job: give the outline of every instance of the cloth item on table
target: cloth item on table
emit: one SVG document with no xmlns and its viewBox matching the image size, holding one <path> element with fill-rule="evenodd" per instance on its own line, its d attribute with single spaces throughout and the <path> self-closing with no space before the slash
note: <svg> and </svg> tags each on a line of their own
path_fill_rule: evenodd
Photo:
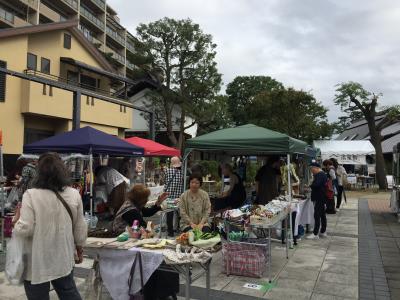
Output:
<svg viewBox="0 0 400 300">
<path fill-rule="evenodd" d="M 193 262 L 204 263 L 212 257 L 212 254 L 206 251 L 199 248 L 194 247 L 193 246 L 189 253 L 189 251 L 182 252 L 181 244 L 177 244 L 176 247 L 175 251 L 168 249 L 163 251 L 164 256 L 170 261 L 175 263 L 177 264 L 181 264 Z"/>
<path fill-rule="evenodd" d="M 313 203 L 310 198 L 306 200 L 300 201 L 299 202 L 296 206 L 297 216 L 296 214 L 295 225 L 295 230 L 294 235 L 298 235 L 298 227 L 301 225 L 310 225 L 312 228 L 314 225 L 314 207 Z"/>
<path fill-rule="evenodd" d="M 137 251 L 141 252 L 142 259 L 143 279 L 143 283 L 146 284 L 150 277 L 158 268 L 164 260 L 164 256 L 162 252 L 152 250 L 148 251 L 144 249 L 133 248 L 127 251 L 106 249 L 100 250 L 100 272 L 105 286 L 114 300 L 129 300 L 129 293 L 134 294 L 140 291 L 141 288 L 139 266 L 136 265 L 137 270 L 135 270 L 131 288 L 129 292 L 128 281 L 130 273 Z"/>
</svg>

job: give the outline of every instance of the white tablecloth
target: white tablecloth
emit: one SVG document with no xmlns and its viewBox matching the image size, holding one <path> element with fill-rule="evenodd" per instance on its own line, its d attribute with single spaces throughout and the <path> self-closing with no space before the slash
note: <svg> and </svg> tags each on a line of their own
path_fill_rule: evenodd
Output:
<svg viewBox="0 0 400 300">
<path fill-rule="evenodd" d="M 156 201 L 159 196 L 163 193 L 164 189 L 164 185 L 160 186 L 152 187 L 149 187 L 150 192 L 149 201 Z"/>
<path fill-rule="evenodd" d="M 101 249 L 99 253 L 100 255 L 100 268 L 101 276 L 105 285 L 113 300 L 129 300 L 129 292 L 128 281 L 131 268 L 136 256 L 137 251 L 141 251 L 143 272 L 143 283 L 145 284 L 151 276 L 161 264 L 164 260 L 163 254 L 154 250 L 149 250 L 133 248 L 126 251 L 109 249 Z M 141 290 L 139 266 L 137 262 L 131 291 L 132 295 L 133 294 Z"/>
<path fill-rule="evenodd" d="M 314 206 L 310 198 L 305 200 L 299 200 L 299 201 L 292 210 L 297 212 L 295 223 L 295 227 L 294 234 L 295 236 L 298 235 L 298 226 L 300 225 L 304 225 L 309 224 L 312 228 L 314 225 Z"/>
</svg>

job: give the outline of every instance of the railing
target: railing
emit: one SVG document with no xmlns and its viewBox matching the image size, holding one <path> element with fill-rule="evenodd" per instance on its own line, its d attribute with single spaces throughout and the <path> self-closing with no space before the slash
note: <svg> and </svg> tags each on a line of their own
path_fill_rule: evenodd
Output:
<svg viewBox="0 0 400 300">
<path fill-rule="evenodd" d="M 14 23 L 14 14 L 11 13 L 7 11 L 0 7 L 0 18 L 5 20 L 11 23 Z"/>
<path fill-rule="evenodd" d="M 126 44 L 126 48 L 133 53 L 135 53 L 135 49 L 133 45 L 131 43 L 127 42 Z"/>
<path fill-rule="evenodd" d="M 122 64 L 124 65 L 125 63 L 125 58 L 121 55 L 118 53 L 114 51 L 112 52 L 113 56 L 111 56 Z"/>
<path fill-rule="evenodd" d="M 106 33 L 111 36 L 111 37 L 122 45 L 125 45 L 125 39 L 115 31 L 109 27 L 107 25 L 106 29 Z"/>
<path fill-rule="evenodd" d="M 79 25 L 78 27 L 79 29 L 87 39 L 93 43 L 99 44 L 103 44 L 102 42 L 93 36 L 92 32 L 91 31 L 80 24 Z"/>
<path fill-rule="evenodd" d="M 85 16 L 87 18 L 94 24 L 102 29 L 104 29 L 104 22 L 102 21 L 94 15 L 88 10 L 82 6 L 81 7 L 81 15 Z"/>
<path fill-rule="evenodd" d="M 110 97 L 115 97 L 114 93 L 110 91 L 103 90 L 93 86 L 87 85 L 71 80 L 69 80 L 65 78 L 50 74 L 43 73 L 39 71 L 26 69 L 28 70 L 24 70 L 24 74 L 28 75 L 44 78 L 51 80 L 60 82 L 78 87 L 88 90 L 93 91 L 102 95 Z"/>
<path fill-rule="evenodd" d="M 28 5 L 30 5 L 30 6 L 35 8 L 36 10 L 37 6 L 37 0 L 19 0 L 22 2 Z"/>
<path fill-rule="evenodd" d="M 62 1 L 68 4 L 68 5 L 76 10 L 78 10 L 78 1 L 74 0 L 64 0 Z"/>
<path fill-rule="evenodd" d="M 128 61 L 127 60 L 127 65 L 126 63 L 127 67 L 131 70 L 134 70 L 135 69 L 135 65 L 131 63 Z"/>
<path fill-rule="evenodd" d="M 106 6 L 105 1 L 101 0 L 92 0 L 92 2 L 93 2 L 98 6 L 103 9 L 105 9 Z"/>
</svg>

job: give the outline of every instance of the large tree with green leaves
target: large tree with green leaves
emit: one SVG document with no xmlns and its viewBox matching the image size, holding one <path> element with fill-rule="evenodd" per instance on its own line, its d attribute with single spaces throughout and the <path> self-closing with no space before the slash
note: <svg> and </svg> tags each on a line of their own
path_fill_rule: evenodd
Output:
<svg viewBox="0 0 400 300">
<path fill-rule="evenodd" d="M 336 94 L 334 100 L 335 104 L 340 105 L 343 111 L 354 114 L 362 115 L 365 119 L 368 125 L 369 130 L 370 140 L 376 151 L 376 178 L 380 189 L 386 189 L 387 187 L 385 165 L 381 142 L 382 143 L 383 138 L 381 132 L 386 127 L 400 121 L 400 111 L 399 106 L 385 107 L 379 108 L 379 101 L 382 95 L 378 94 L 372 93 L 364 89 L 360 83 L 352 82 L 345 83 L 337 84 Z M 378 120 L 375 118 L 382 115 L 383 117 Z"/>
<path fill-rule="evenodd" d="M 151 95 L 152 101 L 157 114 L 158 123 L 166 128 L 169 139 L 174 146 L 181 148 L 184 140 L 184 131 L 196 123 L 201 121 L 204 116 L 201 112 L 208 103 L 213 100 L 220 89 L 222 83 L 221 76 L 217 69 L 217 65 L 215 61 L 216 47 L 212 40 L 212 36 L 203 32 L 197 24 L 193 23 L 190 19 L 178 20 L 165 18 L 148 24 L 140 24 L 137 28 L 136 54 L 129 58 L 145 72 L 155 75 L 153 77 L 158 79 L 159 89 Z M 188 116 L 192 117 L 194 121 L 190 124 L 184 123 Z M 174 133 L 174 126 L 180 127 L 178 138 Z M 179 116 L 175 117 L 174 112 L 178 112 Z"/>
<path fill-rule="evenodd" d="M 327 109 L 308 92 L 296 90 L 292 88 L 282 88 L 260 93 L 252 100 L 252 105 L 248 107 L 247 112 L 250 118 L 250 122 L 263 127 L 287 134 L 293 137 L 306 141 L 311 144 L 313 140 L 320 139 L 331 136 L 334 127 L 327 122 Z"/>
<path fill-rule="evenodd" d="M 283 84 L 268 76 L 239 76 L 227 85 L 226 94 L 228 95 L 229 111 L 233 120 L 236 125 L 243 125 L 249 123 L 250 117 L 248 110 L 251 107 L 256 96 L 260 93 L 284 89 Z"/>
</svg>

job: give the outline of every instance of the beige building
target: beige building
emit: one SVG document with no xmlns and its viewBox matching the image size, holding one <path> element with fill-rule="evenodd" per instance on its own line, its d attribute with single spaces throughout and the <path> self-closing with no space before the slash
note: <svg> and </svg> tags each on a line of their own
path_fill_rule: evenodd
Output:
<svg viewBox="0 0 400 300">
<path fill-rule="evenodd" d="M 110 61 L 121 75 L 130 77 L 135 67 L 129 60 L 129 54 L 134 54 L 133 37 L 120 23 L 116 12 L 107 4 L 105 0 L 0 0 L 0 29 L 33 25 L 64 21 L 72 19 L 78 20 L 78 27 L 86 38 L 100 50 L 108 56 Z"/>
<path fill-rule="evenodd" d="M 78 29 L 76 19 L 64 22 L 53 23 L 0 30 L 0 66 L 15 71 L 74 85 L 78 85 L 83 89 L 113 98 L 112 92 L 128 81 L 125 77 L 116 75 L 115 70 L 94 45 Z M 72 129 L 73 98 L 72 92 L 67 91 L 0 73 L 0 127 L 3 132 L 3 145 L 5 154 L 21 154 L 24 143 L 29 143 L 65 131 Z M 81 127 L 88 125 L 114 135 L 124 137 L 124 130 L 132 127 L 133 110 L 127 107 L 86 96 L 83 94 L 81 98 Z"/>
</svg>

